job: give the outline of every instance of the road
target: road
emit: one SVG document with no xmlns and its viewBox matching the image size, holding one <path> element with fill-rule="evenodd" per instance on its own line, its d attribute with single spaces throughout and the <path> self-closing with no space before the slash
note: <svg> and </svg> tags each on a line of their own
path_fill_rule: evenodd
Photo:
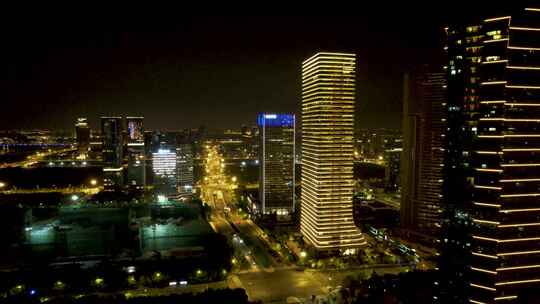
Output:
<svg viewBox="0 0 540 304">
<path fill-rule="evenodd" d="M 399 210 L 400 208 L 400 203 L 399 199 L 396 198 L 394 194 L 391 194 L 385 193 L 381 191 L 376 191 L 374 194 L 375 200 L 388 206 L 395 209 Z"/>
<path fill-rule="evenodd" d="M 93 195 L 98 193 L 102 189 L 99 187 L 82 187 L 78 188 L 74 187 L 67 188 L 51 188 L 29 189 L 16 189 L 0 190 L 0 193 L 7 194 L 25 194 L 48 193 L 54 193 L 58 192 L 64 194 L 76 194 Z"/>
<path fill-rule="evenodd" d="M 17 162 L 11 163 L 5 163 L 0 165 L 0 169 L 4 168 L 25 167 L 29 167 L 35 164 L 44 159 L 52 156 L 58 154 L 73 152 L 77 150 L 76 148 L 63 148 L 61 149 L 49 149 L 48 151 L 44 152 L 39 151 L 34 154 L 29 155 L 25 160 Z"/>
<path fill-rule="evenodd" d="M 361 269 L 354 269 L 334 271 L 319 271 L 292 269 L 278 269 L 272 272 L 257 272 L 237 274 L 238 280 L 241 284 L 229 285 L 232 288 L 239 287 L 245 289 L 248 295 L 250 300 L 259 300 L 265 303 L 284 303 L 288 297 L 296 297 L 300 299 L 308 299 L 313 295 L 318 296 L 325 295 L 330 291 L 338 286 L 342 285 L 343 279 L 350 275 L 356 276 L 369 277 L 374 272 L 380 275 L 389 274 L 396 274 L 404 271 L 409 268 L 402 266 L 380 267 L 375 266 Z"/>
<path fill-rule="evenodd" d="M 306 299 L 314 295 L 325 295 L 333 288 L 342 284 L 343 279 L 349 275 L 368 277 L 375 271 L 380 274 L 401 272 L 408 268 L 397 265 L 373 265 L 351 269 L 335 271 L 304 270 L 292 264 L 279 256 L 273 257 L 268 249 L 270 243 L 267 236 L 254 222 L 239 215 L 233 203 L 235 199 L 233 191 L 236 187 L 234 178 L 225 175 L 225 163 L 216 146 L 208 145 L 206 149 L 206 156 L 203 160 L 205 176 L 201 184 L 201 198 L 212 207 L 211 224 L 216 231 L 225 235 L 230 239 L 235 249 L 236 258 L 245 258 L 248 262 L 248 267 L 241 268 L 229 277 L 228 284 L 229 288 L 244 288 L 248 294 L 250 300 L 259 300 L 265 303 L 284 303 L 289 296 Z"/>
</svg>

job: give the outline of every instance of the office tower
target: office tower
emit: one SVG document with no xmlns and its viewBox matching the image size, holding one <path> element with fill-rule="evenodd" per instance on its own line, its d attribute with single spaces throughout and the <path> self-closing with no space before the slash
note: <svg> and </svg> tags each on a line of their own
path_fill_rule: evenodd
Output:
<svg viewBox="0 0 540 304">
<path fill-rule="evenodd" d="M 444 154 L 443 178 L 441 204 L 441 225 L 438 250 L 438 264 L 440 279 L 437 283 L 440 290 L 439 301 L 443 303 L 469 303 L 468 295 L 469 291 L 471 230 L 472 222 L 471 215 L 472 187 L 474 172 L 471 165 L 471 155 L 473 148 L 473 142 L 476 135 L 479 111 L 479 96 L 480 80 L 479 69 L 482 65 L 482 52 L 484 37 L 482 29 L 482 24 L 479 22 L 470 24 L 456 24 L 445 29 L 446 35 L 446 49 L 447 62 L 445 68 L 447 83 L 446 130 L 443 142 Z"/>
<path fill-rule="evenodd" d="M 355 65 L 356 59 L 354 54 L 320 52 L 302 62 L 302 162 L 301 181 L 302 185 L 301 200 L 301 232 L 307 242 L 320 251 L 338 251 L 344 254 L 354 253 L 358 247 L 366 244 L 364 237 L 354 223 L 353 218 L 352 202 L 354 182 L 353 177 L 353 158 L 355 91 Z"/>
<path fill-rule="evenodd" d="M 423 66 L 404 76 L 403 124 L 403 149 L 401 159 L 401 184 L 402 182 L 400 217 L 402 227 L 413 231 L 430 234 L 436 234 L 439 224 L 441 186 L 442 180 L 443 150 L 442 145 L 444 126 L 444 115 L 443 106 L 445 102 L 445 87 L 446 83 L 444 73 L 437 70 L 432 71 L 428 66 Z"/>
<path fill-rule="evenodd" d="M 87 122 L 87 118 L 78 118 L 75 127 L 76 140 L 78 152 L 80 157 L 86 158 L 86 156 L 90 148 L 90 129 Z"/>
<path fill-rule="evenodd" d="M 192 197 L 193 191 L 194 178 L 193 173 L 193 156 L 192 145 L 187 139 L 179 142 L 176 149 L 177 165 L 177 190 L 179 198 L 188 198 Z"/>
<path fill-rule="evenodd" d="M 394 148 L 386 149 L 384 153 L 384 158 L 386 163 L 385 174 L 385 188 L 390 191 L 396 191 L 400 188 L 401 184 L 400 179 L 400 160 L 403 149 L 400 147 L 398 148 Z"/>
<path fill-rule="evenodd" d="M 480 70 L 479 112 L 477 141 L 472 163 L 476 172 L 474 180 L 474 199 L 472 207 L 473 228 L 472 232 L 471 289 L 470 301 L 489 303 L 499 300 L 508 302 L 517 301 L 520 294 L 540 288 L 540 220 L 540 210 L 538 202 L 540 182 L 540 136 L 539 131 L 540 123 L 540 9 L 528 8 L 516 14 L 484 20 L 482 26 L 484 37 Z"/>
<path fill-rule="evenodd" d="M 146 184 L 146 175 L 145 152 L 145 147 L 143 122 L 144 118 L 142 117 L 126 117 L 126 129 L 125 127 L 127 138 L 127 180 L 126 185 L 129 187 L 139 189 L 143 189 Z"/>
<path fill-rule="evenodd" d="M 152 131 L 144 131 L 144 145 L 145 167 L 145 184 L 148 185 L 152 185 L 153 183 L 152 157 L 152 153 L 154 152 L 153 147 L 153 141 L 154 135 Z"/>
<path fill-rule="evenodd" d="M 168 149 L 160 149 L 152 154 L 152 164 L 154 176 L 154 184 L 155 192 L 160 195 L 164 195 L 170 197 L 176 196 L 177 190 L 177 179 L 176 156 L 176 151 Z"/>
<path fill-rule="evenodd" d="M 263 215 L 275 213 L 279 216 L 292 214 L 295 210 L 295 183 L 294 179 L 295 173 L 294 161 L 295 149 L 295 114 L 275 114 L 263 113 L 258 115 L 257 121 L 260 131 L 259 170 L 259 199 L 260 203 L 258 212 Z"/>
<path fill-rule="evenodd" d="M 144 117 L 126 117 L 126 127 L 128 142 L 144 142 L 144 130 L 143 125 Z"/>
<path fill-rule="evenodd" d="M 112 189 L 117 188 L 123 185 L 122 151 L 122 121 L 121 117 L 101 117 L 102 147 L 103 168 L 104 174 L 104 185 L 105 189 Z"/>
</svg>

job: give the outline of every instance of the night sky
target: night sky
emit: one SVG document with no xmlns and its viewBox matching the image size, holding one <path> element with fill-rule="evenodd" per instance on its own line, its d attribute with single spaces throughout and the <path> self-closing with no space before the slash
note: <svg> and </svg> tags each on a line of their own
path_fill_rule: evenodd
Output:
<svg viewBox="0 0 540 304">
<path fill-rule="evenodd" d="M 237 128 L 242 124 L 255 125 L 256 113 L 262 111 L 299 112 L 301 62 L 317 51 L 349 51 L 358 54 L 357 119 L 359 127 L 400 128 L 402 73 L 415 64 L 441 61 L 442 28 L 455 16 L 469 17 L 478 15 L 483 1 L 479 1 L 466 13 L 459 11 L 456 4 L 422 7 L 393 7 L 363 10 L 359 7 L 342 15 L 302 17 L 298 16 L 276 17 L 209 16 L 199 17 L 176 15 L 163 17 L 154 15 L 126 20 L 107 18 L 91 18 L 72 15 L 55 18 L 23 20 L 9 30 L 3 29 L 4 52 L 0 74 L 0 99 L 3 105 L 0 129 L 34 128 L 71 129 L 76 117 L 88 117 L 92 128 L 98 128 L 98 117 L 102 115 L 143 115 L 147 129 L 178 129 L 205 125 L 209 128 Z"/>
</svg>

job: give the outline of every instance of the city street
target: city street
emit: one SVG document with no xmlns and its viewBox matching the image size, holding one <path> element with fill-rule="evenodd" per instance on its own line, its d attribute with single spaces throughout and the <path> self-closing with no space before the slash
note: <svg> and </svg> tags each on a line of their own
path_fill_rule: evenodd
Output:
<svg viewBox="0 0 540 304">
<path fill-rule="evenodd" d="M 369 277 L 375 272 L 380 275 L 389 274 L 396 274 L 406 270 L 410 267 L 395 265 L 389 267 L 385 266 L 380 266 L 366 267 L 335 271 L 327 271 L 292 269 L 278 269 L 272 272 L 243 273 L 236 275 L 241 283 L 240 286 L 231 285 L 228 287 L 240 287 L 245 289 L 248 295 L 251 300 L 260 300 L 266 303 L 278 302 L 283 304 L 288 297 L 295 297 L 301 299 L 308 299 L 313 295 L 317 296 L 321 295 L 325 295 L 334 288 L 341 286 L 344 278 L 350 275 L 364 277 Z"/>
<path fill-rule="evenodd" d="M 47 150 L 49 151 L 43 152 L 37 152 L 28 156 L 27 159 L 17 162 L 0 164 L 0 169 L 6 168 L 10 168 L 21 167 L 26 168 L 31 166 L 37 163 L 42 160 L 53 156 L 59 154 L 72 152 L 76 151 L 76 148 L 70 148 L 65 148 L 57 149 L 59 148 L 51 149 Z"/>
<path fill-rule="evenodd" d="M 207 151 L 207 156 L 205 160 L 205 177 L 201 186 L 201 194 L 203 201 L 207 203 L 212 207 L 211 222 L 212 227 L 219 233 L 226 235 L 229 239 L 234 247 L 238 260 L 245 259 L 248 264 L 248 271 L 256 271 L 269 266 L 268 258 L 264 256 L 265 252 L 257 245 L 253 246 L 253 243 L 258 241 L 253 236 L 245 233 L 248 229 L 245 228 L 243 222 L 232 223 L 229 218 L 234 207 L 232 203 L 234 196 L 232 192 L 235 187 L 235 183 L 234 178 L 227 177 L 224 173 L 224 160 L 218 152 L 216 146 L 208 146 Z"/>
<path fill-rule="evenodd" d="M 405 271 L 411 267 L 396 265 L 374 265 L 354 267 L 346 270 L 305 270 L 294 265 L 283 259 L 274 257 L 267 250 L 270 245 L 268 238 L 262 230 L 254 222 L 239 215 L 234 204 L 235 178 L 225 175 L 225 161 L 218 151 L 217 146 L 208 145 L 206 149 L 206 156 L 204 160 L 204 168 L 205 176 L 201 184 L 201 198 L 212 207 L 211 224 L 214 230 L 227 236 L 235 248 L 236 258 L 244 258 L 248 263 L 248 268 L 241 268 L 229 277 L 228 284 L 229 288 L 244 288 L 251 300 L 260 300 L 266 303 L 282 303 L 289 297 L 295 297 L 301 299 L 308 299 L 315 295 L 324 295 L 334 288 L 341 285 L 344 278 L 350 275 L 364 277 L 368 277 L 375 272 L 382 275 L 388 273 L 394 274 Z"/>
</svg>

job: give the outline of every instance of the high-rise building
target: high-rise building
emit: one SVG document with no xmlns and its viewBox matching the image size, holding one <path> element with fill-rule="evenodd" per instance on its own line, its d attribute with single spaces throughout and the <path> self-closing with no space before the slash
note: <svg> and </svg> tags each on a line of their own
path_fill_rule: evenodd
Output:
<svg viewBox="0 0 540 304">
<path fill-rule="evenodd" d="M 441 225 L 438 250 L 438 264 L 440 279 L 437 283 L 441 292 L 437 300 L 442 303 L 468 303 L 469 287 L 471 231 L 472 222 L 471 215 L 472 188 L 474 172 L 471 166 L 471 155 L 474 139 L 476 135 L 479 110 L 479 89 L 480 85 L 479 68 L 482 64 L 482 52 L 484 36 L 480 22 L 468 24 L 455 24 L 445 29 L 446 35 L 446 60 L 445 71 L 447 82 L 446 126 L 445 136 L 443 141 L 444 155 L 443 178 L 441 204 Z"/>
<path fill-rule="evenodd" d="M 396 191 L 401 188 L 400 173 L 401 155 L 403 150 L 401 147 L 397 148 L 386 149 L 384 153 L 384 159 L 386 164 L 385 173 L 385 188 L 389 191 Z"/>
<path fill-rule="evenodd" d="M 152 154 L 152 164 L 154 176 L 154 185 L 156 193 L 170 197 L 176 196 L 177 192 L 177 184 L 176 151 L 168 149 L 160 149 L 156 152 Z"/>
<path fill-rule="evenodd" d="M 76 140 L 78 152 L 80 157 L 86 157 L 87 154 L 90 148 L 90 129 L 86 118 L 78 118 L 76 123 L 75 126 L 75 130 Z"/>
<path fill-rule="evenodd" d="M 444 114 L 443 105 L 446 104 L 445 93 L 446 87 L 445 74 L 436 70 L 432 72 L 428 66 L 423 66 L 404 76 L 403 124 L 403 149 L 401 159 L 401 224 L 404 228 L 434 235 L 438 231 L 440 216 L 440 202 L 442 178 L 443 152 L 442 142 L 444 134 Z"/>
<path fill-rule="evenodd" d="M 439 267 L 443 294 L 440 302 L 453 303 L 519 303 L 528 293 L 537 291 L 540 286 L 540 251 L 538 245 L 540 240 L 538 199 L 540 151 L 539 130 L 540 103 L 540 8 L 527 8 L 508 15 L 486 19 L 476 25 L 461 25 L 448 27 L 448 65 L 447 69 L 448 87 L 447 123 L 443 193 L 443 217 Z M 473 191 L 468 191 L 468 182 L 472 182 Z"/>
<path fill-rule="evenodd" d="M 470 299 L 474 301 L 489 303 L 497 300 L 516 301 L 519 295 L 527 290 L 540 288 L 540 231 L 538 198 L 540 194 L 540 152 L 540 76 L 540 9 L 529 8 L 513 15 L 483 20 L 482 30 L 484 34 L 479 94 L 480 104 L 476 150 L 473 155 L 473 164 L 476 172 L 474 182 L 473 218 L 471 276 L 472 293 Z"/>
<path fill-rule="evenodd" d="M 177 191 L 180 198 L 189 198 L 192 196 L 193 192 L 194 177 L 193 172 L 193 157 L 192 144 L 188 140 L 184 141 L 180 141 L 177 145 L 176 151 L 177 163 Z"/>
<path fill-rule="evenodd" d="M 354 187 L 353 172 L 355 96 L 356 61 L 355 54 L 320 52 L 304 61 L 302 67 L 302 109 L 301 126 L 302 130 L 301 211 L 301 232 L 306 241 L 319 251 L 339 251 L 344 254 L 354 253 L 359 247 L 367 243 L 353 221 L 353 191 Z"/>
<path fill-rule="evenodd" d="M 143 122 L 144 118 L 142 117 L 126 117 L 127 152 L 127 178 L 126 185 L 129 187 L 141 189 L 146 185 L 145 147 Z"/>
<path fill-rule="evenodd" d="M 144 117 L 126 117 L 126 127 L 128 142 L 144 142 L 144 130 L 143 125 Z"/>
<path fill-rule="evenodd" d="M 152 153 L 155 152 L 153 145 L 154 133 L 151 131 L 144 131 L 144 139 L 145 173 L 145 183 L 148 185 L 152 185 L 153 183 L 152 157 Z"/>
<path fill-rule="evenodd" d="M 294 178 L 295 174 L 294 158 L 295 152 L 295 114 L 277 114 L 263 113 L 258 115 L 257 121 L 260 131 L 259 170 L 259 199 L 260 203 L 258 212 L 263 215 L 275 213 L 279 216 L 292 214 L 295 210 L 295 182 Z"/>
<path fill-rule="evenodd" d="M 101 117 L 102 147 L 102 156 L 103 162 L 104 180 L 103 184 L 105 189 L 112 189 L 117 188 L 123 185 L 122 151 L 122 121 L 121 117 Z"/>
</svg>

